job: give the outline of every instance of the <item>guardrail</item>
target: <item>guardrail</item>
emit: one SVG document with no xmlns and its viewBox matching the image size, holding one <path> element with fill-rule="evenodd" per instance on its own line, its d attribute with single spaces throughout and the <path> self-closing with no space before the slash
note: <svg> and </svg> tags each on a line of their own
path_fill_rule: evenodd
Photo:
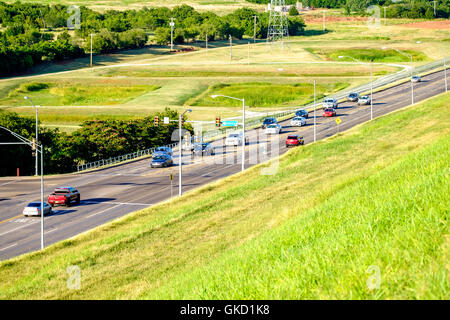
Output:
<svg viewBox="0 0 450 320">
<path fill-rule="evenodd" d="M 116 164 L 152 154 L 157 147 L 118 156 L 79 165 L 77 168 L 78 172 L 110 165 Z M 246 119 L 246 127 L 253 127 L 261 123 L 262 120 L 268 116 L 279 118 L 294 114 L 298 109 L 304 109 L 313 110 L 322 105 L 322 103 L 316 101 L 316 104 L 311 103 L 299 108 L 291 109 L 278 112 L 271 112 L 264 116 L 257 116 Z M 372 84 L 372 88 L 376 89 L 397 81 L 410 77 L 411 69 L 406 67 L 405 69 L 390 75 L 376 79 Z M 214 139 L 223 138 L 225 134 L 233 131 L 240 130 L 240 126 L 236 127 L 219 130 L 217 129 L 206 131 L 202 134 L 203 141 L 210 141 Z M 371 86 L 370 83 L 356 87 L 328 96 L 340 100 L 346 98 L 350 92 L 356 92 L 363 93 L 370 92 Z M 442 67 L 444 63 L 444 59 L 413 68 L 413 73 L 421 73 Z M 165 146 L 172 148 L 176 147 L 180 143 L 176 142 Z M 445 59 L 446 63 L 450 63 L 450 57 Z"/>
</svg>

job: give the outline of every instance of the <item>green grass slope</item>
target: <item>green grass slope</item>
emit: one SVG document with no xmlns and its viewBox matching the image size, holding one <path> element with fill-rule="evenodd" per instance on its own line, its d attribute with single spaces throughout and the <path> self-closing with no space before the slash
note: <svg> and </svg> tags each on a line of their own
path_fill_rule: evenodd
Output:
<svg viewBox="0 0 450 320">
<path fill-rule="evenodd" d="M 182 198 L 142 210 L 77 237 L 51 246 L 45 250 L 2 262 L 0 266 L 0 299 L 158 298 L 229 299 L 279 298 L 288 299 L 318 298 L 363 299 L 406 299 L 427 298 L 448 299 L 448 211 L 450 126 L 448 104 L 450 95 L 446 94 L 401 111 L 379 118 L 332 138 L 291 151 L 280 157 L 278 174 L 271 176 L 261 175 L 261 169 L 270 164 L 264 164 L 186 194 Z M 81 271 L 81 290 L 67 289 L 67 267 L 77 265 Z M 366 284 L 373 279 L 375 270 L 380 272 L 379 289 L 372 289 Z"/>
</svg>

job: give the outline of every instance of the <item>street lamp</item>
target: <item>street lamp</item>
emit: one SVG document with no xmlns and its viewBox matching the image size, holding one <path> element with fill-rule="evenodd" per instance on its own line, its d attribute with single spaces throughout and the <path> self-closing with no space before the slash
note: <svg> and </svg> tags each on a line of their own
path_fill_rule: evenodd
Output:
<svg viewBox="0 0 450 320">
<path fill-rule="evenodd" d="M 371 103 L 371 120 L 373 120 L 373 61 L 372 59 L 370 64 L 371 78 L 371 95 L 370 99 Z M 366 64 L 357 59 L 353 57 L 349 56 L 340 56 L 337 58 L 341 59 L 346 57 L 350 58 L 359 63 L 364 64 Z"/>
<path fill-rule="evenodd" d="M 24 97 L 25 100 L 29 100 L 34 108 L 35 108 L 36 120 L 35 128 L 36 144 L 38 144 L 38 106 L 34 105 L 34 104 L 31 98 L 27 96 Z M 38 156 L 36 151 L 35 160 L 35 176 L 39 175 L 38 174 Z"/>
<path fill-rule="evenodd" d="M 192 110 L 190 109 L 188 109 L 184 111 L 184 113 L 179 116 L 179 196 L 183 195 L 182 194 L 182 149 L 183 151 L 182 144 L 182 119 L 185 113 L 192 112 Z"/>
<path fill-rule="evenodd" d="M 413 59 L 412 55 L 407 54 L 395 48 L 391 48 L 394 50 L 404 56 L 410 58 L 410 72 L 411 80 L 410 78 L 411 86 L 411 99 L 413 105 L 414 103 L 414 86 L 412 81 L 413 71 Z M 383 50 L 389 49 L 386 47 L 382 47 L 382 51 Z"/>
<path fill-rule="evenodd" d="M 245 140 L 246 142 L 245 135 L 245 99 L 241 99 L 229 96 L 221 95 L 212 95 L 211 97 L 214 99 L 218 97 L 222 97 L 240 101 L 242 101 L 243 106 L 242 113 L 243 111 L 242 120 L 242 162 L 241 171 L 244 171 L 245 169 Z"/>
<path fill-rule="evenodd" d="M 12 134 L 15 137 L 21 141 L 20 143 L 15 142 L 0 142 L 0 145 L 8 145 L 21 144 L 25 144 L 30 146 L 36 150 L 36 157 L 38 152 L 41 154 L 41 176 L 40 180 L 41 190 L 41 212 L 40 210 L 41 216 L 41 249 L 44 249 L 44 207 L 43 202 L 44 204 L 43 195 L 44 186 L 43 177 L 43 155 L 44 149 L 42 143 L 40 146 L 37 142 L 35 143 L 12 131 L 2 126 L 0 126 L 0 128 L 5 130 Z"/>
</svg>

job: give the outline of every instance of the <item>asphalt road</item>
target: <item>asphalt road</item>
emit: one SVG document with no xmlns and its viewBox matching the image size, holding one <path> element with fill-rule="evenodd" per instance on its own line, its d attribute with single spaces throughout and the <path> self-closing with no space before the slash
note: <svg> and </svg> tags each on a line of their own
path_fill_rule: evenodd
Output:
<svg viewBox="0 0 450 320">
<path fill-rule="evenodd" d="M 174 196 L 178 196 L 178 156 L 174 154 L 175 165 L 170 168 L 150 168 L 148 159 L 140 160 L 117 166 L 84 173 L 45 177 L 44 198 L 57 186 L 68 185 L 76 187 L 81 193 L 81 204 L 69 207 L 55 207 L 52 214 L 45 217 L 45 246 L 71 237 L 129 213 L 158 203 L 171 197 L 172 190 Z M 22 217 L 21 212 L 28 202 L 40 200 L 40 179 L 33 177 L 0 177 L 0 259 L 2 260 L 40 249 L 40 217 Z M 189 154 L 183 157 L 183 192 L 187 191 L 216 180 L 233 174 L 241 170 L 240 148 L 223 148 L 223 139 L 213 143 L 216 152 L 216 156 L 192 158 Z M 246 168 L 287 151 L 285 140 L 288 134 L 298 133 L 303 136 L 306 144 L 313 142 L 313 115 L 311 112 L 306 127 L 289 127 L 290 119 L 279 123 L 284 127 L 280 135 L 266 136 L 261 129 L 249 130 L 247 136 L 251 139 L 246 149 Z M 325 138 L 364 122 L 370 120 L 370 106 L 358 106 L 354 103 L 344 102 L 339 105 L 337 115 L 342 121 L 338 129 L 334 118 L 323 118 L 321 110 L 316 110 L 316 140 Z M 405 83 L 374 94 L 373 115 L 377 117 L 411 104 L 411 83 Z M 444 92 L 444 71 L 423 77 L 420 83 L 414 85 L 415 103 L 438 94 Z M 173 190 L 169 177 L 170 172 L 174 173 Z"/>
</svg>

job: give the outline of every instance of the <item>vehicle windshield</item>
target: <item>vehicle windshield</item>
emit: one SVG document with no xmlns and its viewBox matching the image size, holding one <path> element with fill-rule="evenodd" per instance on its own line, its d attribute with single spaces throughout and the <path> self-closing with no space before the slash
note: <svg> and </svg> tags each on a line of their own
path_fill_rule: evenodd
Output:
<svg viewBox="0 0 450 320">
<path fill-rule="evenodd" d="M 356 97 L 358 95 L 356 93 L 352 93 L 348 96 L 352 97 Z"/>
<path fill-rule="evenodd" d="M 69 190 L 55 190 L 54 193 L 58 194 L 59 193 L 63 193 L 61 194 L 68 193 L 69 193 Z"/>
<path fill-rule="evenodd" d="M 302 119 L 302 117 L 294 117 L 293 121 L 294 120 L 297 121 L 301 121 Z"/>
<path fill-rule="evenodd" d="M 240 136 L 237 134 L 230 134 L 229 137 L 232 138 L 237 138 Z"/>
<path fill-rule="evenodd" d="M 168 158 L 162 155 L 160 155 L 155 157 L 154 156 L 154 160 L 165 160 Z"/>
<path fill-rule="evenodd" d="M 325 99 L 324 102 L 328 102 L 332 103 L 335 101 L 332 99 Z"/>
<path fill-rule="evenodd" d="M 266 119 L 265 118 L 264 123 L 271 123 L 275 122 L 275 119 L 271 118 L 267 118 L 269 119 Z"/>
<path fill-rule="evenodd" d="M 32 202 L 34 203 L 30 203 L 26 206 L 29 207 L 39 207 L 42 205 L 38 202 Z M 45 204 L 44 205 L 45 207 Z"/>
<path fill-rule="evenodd" d="M 272 124 L 267 127 L 269 128 L 277 128 L 277 125 L 273 124 Z"/>
<path fill-rule="evenodd" d="M 206 143 L 202 144 L 197 144 L 193 147 L 197 150 L 204 149 L 208 146 L 207 145 Z"/>
<path fill-rule="evenodd" d="M 297 136 L 288 136 L 288 138 L 286 139 L 293 140 L 297 140 Z"/>
<path fill-rule="evenodd" d="M 162 147 L 159 147 L 155 149 L 155 151 L 166 152 L 167 151 L 166 148 Z"/>
<path fill-rule="evenodd" d="M 333 112 L 333 109 L 325 109 L 325 112 Z"/>
<path fill-rule="evenodd" d="M 361 99 L 369 99 L 369 97 L 368 96 L 365 96 L 361 97 Z"/>
</svg>

